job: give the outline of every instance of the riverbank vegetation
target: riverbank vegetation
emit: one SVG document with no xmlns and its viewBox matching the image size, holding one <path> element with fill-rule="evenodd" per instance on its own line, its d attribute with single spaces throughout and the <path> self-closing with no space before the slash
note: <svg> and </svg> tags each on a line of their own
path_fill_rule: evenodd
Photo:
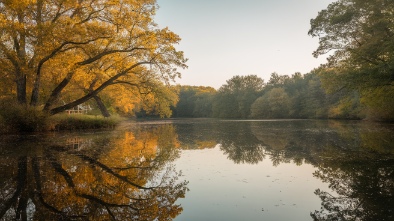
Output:
<svg viewBox="0 0 394 221">
<path fill-rule="evenodd" d="M 394 99 L 393 88 L 376 88 L 368 93 L 354 89 L 342 88 L 339 90 L 331 92 L 325 86 L 326 81 L 321 78 L 326 74 L 326 69 L 320 68 L 306 74 L 296 73 L 290 76 L 273 73 L 267 84 L 261 79 L 254 75 L 244 76 L 236 76 L 227 81 L 228 82 L 216 91 L 212 88 L 208 91 L 203 87 L 181 86 L 178 105 L 173 110 L 175 117 L 205 117 L 239 119 L 350 119 L 380 121 L 394 121 Z M 374 93 L 380 92 L 378 95 Z"/>
<path fill-rule="evenodd" d="M 326 119 L 330 118 L 341 119 L 365 119 L 368 113 L 361 102 L 361 98 L 356 91 L 343 91 L 331 94 L 327 93 L 323 87 L 317 70 L 312 72 L 304 75 L 296 73 L 291 76 L 285 75 L 272 74 L 270 80 L 266 83 L 261 79 L 254 75 L 248 76 L 236 76 L 227 81 L 227 83 L 217 90 L 212 90 L 208 93 L 202 94 L 199 87 L 182 86 L 180 93 L 180 97 L 179 104 L 189 103 L 189 105 L 181 105 L 174 107 L 174 113 L 176 117 L 208 117 L 221 118 L 244 119 L 283 119 L 287 118 L 298 119 Z M 203 115 L 198 111 L 204 108 L 208 108 L 204 113 L 212 113 L 209 116 Z"/>
<path fill-rule="evenodd" d="M 4 105 L 0 112 L 0 133 L 10 133 L 25 132 L 46 131 L 73 130 L 105 129 L 112 129 L 124 119 L 118 115 L 113 115 L 109 117 L 103 117 L 102 115 L 98 115 L 93 112 L 86 114 L 60 114 L 52 116 L 49 116 L 37 108 L 28 107 L 17 104 L 13 105 Z"/>
<path fill-rule="evenodd" d="M 328 62 L 306 74 L 296 73 L 289 75 L 271 74 L 271 78 L 266 82 L 256 75 L 234 76 L 218 89 L 202 86 L 170 86 L 179 75 L 178 69 L 187 68 L 183 53 L 174 46 L 180 42 L 180 37 L 167 28 L 160 29 L 153 21 L 157 5 L 155 0 L 123 1 L 70 1 L 66 3 L 54 1 L 7 1 L 0 4 L 0 39 L 0 99 L 1 103 L 0 118 L 1 131 L 7 131 L 11 128 L 20 131 L 38 131 L 48 127 L 48 121 L 51 116 L 81 108 L 101 115 L 106 118 L 112 115 L 147 117 L 203 117 L 248 119 L 297 118 L 309 118 L 364 119 L 386 121 L 394 121 L 394 2 L 382 0 L 339 0 L 332 3 L 311 20 L 311 27 L 308 34 L 319 39 L 319 45 L 313 56 L 329 54 Z M 66 128 L 74 128 L 70 119 L 62 121 Z M 90 127 L 95 128 L 102 124 L 95 117 Z M 83 125 L 81 121 L 75 119 L 74 124 Z"/>
<path fill-rule="evenodd" d="M 327 118 L 352 119 L 365 119 L 381 121 L 394 121 L 394 115 L 394 15 L 394 2 L 383 0 L 339 0 L 332 3 L 325 9 L 319 12 L 316 18 L 311 19 L 311 27 L 308 34 L 319 39 L 319 47 L 312 53 L 316 57 L 327 54 L 329 55 L 328 62 L 306 74 L 280 75 L 274 72 L 268 82 L 264 84 L 255 76 L 236 76 L 231 79 L 217 91 L 212 100 L 212 117 L 231 118 Z M 255 78 L 253 82 L 248 81 L 249 78 Z M 260 82 L 258 87 L 254 86 L 256 82 Z"/>
</svg>

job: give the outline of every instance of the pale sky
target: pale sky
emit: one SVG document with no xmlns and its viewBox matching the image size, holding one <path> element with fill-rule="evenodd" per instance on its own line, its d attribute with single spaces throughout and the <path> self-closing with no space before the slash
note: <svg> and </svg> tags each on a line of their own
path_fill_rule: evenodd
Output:
<svg viewBox="0 0 394 221">
<path fill-rule="evenodd" d="M 269 79 L 272 72 L 276 72 L 281 75 L 285 74 L 291 75 L 296 72 L 307 73 L 326 61 L 325 57 L 314 58 L 311 53 L 318 47 L 318 39 L 312 37 L 307 34 L 310 27 L 310 19 L 315 18 L 320 10 L 324 9 L 334 0 L 158 0 L 159 8 L 155 20 L 161 28 L 167 27 L 183 39 L 177 48 L 185 52 L 185 57 L 189 59 L 187 64 L 189 68 L 181 71 L 183 77 L 176 82 L 183 85 L 211 86 L 217 89 L 229 79 L 236 75 L 256 75 L 262 78 L 266 83 Z"/>
</svg>

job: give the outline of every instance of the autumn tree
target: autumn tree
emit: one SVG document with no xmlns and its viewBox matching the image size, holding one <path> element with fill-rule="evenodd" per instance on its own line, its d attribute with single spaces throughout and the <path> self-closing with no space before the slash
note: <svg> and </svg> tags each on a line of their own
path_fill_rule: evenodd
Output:
<svg viewBox="0 0 394 221">
<path fill-rule="evenodd" d="M 0 162 L 0 168 L 9 168 L 6 170 L 0 169 L 1 178 L 0 183 L 0 220 L 149 220 L 172 220 L 183 211 L 182 206 L 177 203 L 179 198 L 183 198 L 188 190 L 186 181 L 179 180 L 181 173 L 175 170 L 171 162 L 179 157 L 179 146 L 175 129 L 171 124 L 153 128 L 134 128 L 128 127 L 130 131 L 115 131 L 97 136 L 93 136 L 85 134 L 77 137 L 64 136 L 60 137 L 52 144 L 40 141 L 31 143 L 26 142 L 18 143 L 19 148 L 34 148 L 38 151 L 30 155 L 24 154 L 17 156 L 6 155 Z M 5 146 L 0 145 L 0 149 Z"/>
<path fill-rule="evenodd" d="M 21 1 L 11 0 L 9 1 L 0 1 L 0 66 L 2 71 L 0 82 L 2 88 L 19 103 L 28 106 L 39 106 L 42 110 L 51 114 L 56 114 L 94 98 L 111 87 L 130 86 L 137 91 L 153 80 L 168 83 L 180 75 L 176 68 L 186 68 L 183 52 L 175 50 L 174 45 L 180 41 L 179 37 L 167 28 L 160 29 L 153 21 L 157 6 L 156 0 L 143 0 L 139 1 L 127 0 L 75 0 L 65 1 L 61 0 L 49 1 L 45 0 Z M 124 96 L 133 96 L 114 93 L 110 95 L 120 99 Z M 69 98 L 65 104 L 60 101 L 64 101 Z"/>
<path fill-rule="evenodd" d="M 325 86 L 329 91 L 334 92 L 344 89 L 354 89 L 360 93 L 363 104 L 367 106 L 370 112 L 370 117 L 376 117 L 385 120 L 391 120 L 394 112 L 393 100 L 394 90 L 394 45 L 393 41 L 394 31 L 394 2 L 385 0 L 339 0 L 332 3 L 325 9 L 319 12 L 318 16 L 311 20 L 311 27 L 309 31 L 309 35 L 319 38 L 319 46 L 313 54 L 315 57 L 332 52 L 329 57 L 325 72 L 322 73 L 322 79 Z"/>
</svg>

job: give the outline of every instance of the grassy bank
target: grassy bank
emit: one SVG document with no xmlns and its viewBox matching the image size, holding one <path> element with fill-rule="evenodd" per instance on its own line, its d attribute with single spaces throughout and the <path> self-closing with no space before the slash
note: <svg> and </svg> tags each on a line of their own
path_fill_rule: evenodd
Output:
<svg viewBox="0 0 394 221">
<path fill-rule="evenodd" d="M 106 118 L 101 116 L 89 115 L 76 114 L 72 115 L 62 114 L 53 116 L 48 119 L 49 123 L 48 125 L 48 129 L 53 130 L 74 130 L 95 129 L 99 129 L 103 128 L 110 129 L 114 128 L 123 118 L 117 116 L 113 116 Z"/>
<path fill-rule="evenodd" d="M 4 100 L 0 100 L 0 133 L 9 133 L 32 132 L 50 131 L 69 130 L 101 129 L 103 128 L 108 129 L 113 128 L 124 119 L 118 116 L 113 116 L 105 118 L 100 115 L 74 114 L 59 114 L 52 116 L 50 116 L 46 113 L 42 111 L 42 108 L 25 105 L 16 104 L 15 102 Z"/>
<path fill-rule="evenodd" d="M 113 116 L 106 118 L 94 115 L 74 114 L 70 115 L 66 114 L 60 114 L 52 116 L 45 115 L 43 112 L 28 108 L 13 108 L 13 110 L 7 111 L 3 109 L 0 114 L 0 133 L 4 134 L 7 133 L 32 132 L 52 131 L 69 130 L 105 129 L 112 129 L 123 120 L 120 116 Z"/>
</svg>

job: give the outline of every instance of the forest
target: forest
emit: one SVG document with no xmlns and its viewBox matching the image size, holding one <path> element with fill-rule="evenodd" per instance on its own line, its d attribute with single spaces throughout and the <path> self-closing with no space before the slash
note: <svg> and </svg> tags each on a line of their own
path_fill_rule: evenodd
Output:
<svg viewBox="0 0 394 221">
<path fill-rule="evenodd" d="M 293 118 L 307 118 L 364 119 L 382 121 L 394 121 L 394 2 L 386 0 L 339 0 L 330 4 L 310 21 L 309 36 L 319 39 L 319 45 L 313 53 L 315 57 L 328 54 L 327 63 L 307 73 L 296 73 L 289 75 L 271 74 L 271 78 L 266 82 L 256 75 L 237 75 L 228 80 L 218 90 L 204 86 L 188 86 L 174 85 L 180 76 L 180 69 L 186 69 L 187 58 L 176 46 L 182 38 L 167 28 L 159 28 L 153 19 L 158 6 L 155 0 L 134 1 L 130 0 L 48 1 L 43 0 L 26 1 L 0 1 L 0 33 L 0 123 L 12 124 L 14 120 L 26 118 L 26 122 L 39 122 L 46 118 L 83 105 L 94 106 L 92 113 L 105 116 L 116 115 L 136 117 L 202 117 L 252 119 Z"/>
<path fill-rule="evenodd" d="M 380 119 L 385 116 L 376 116 L 374 112 L 367 112 L 371 110 L 363 104 L 359 91 L 341 89 L 343 90 L 331 94 L 326 92 L 322 85 L 321 78 L 319 75 L 319 70 L 315 70 L 304 75 L 297 73 L 290 76 L 272 73 L 271 77 L 267 83 L 255 75 L 241 76 L 236 76 L 228 80 L 227 83 L 217 90 L 207 87 L 185 86 L 180 86 L 179 101 L 173 111 L 174 117 L 207 117 L 241 119 L 329 119 L 363 119 L 367 118 Z"/>
<path fill-rule="evenodd" d="M 330 4 L 327 8 L 319 12 L 316 18 L 310 20 L 309 36 L 319 38 L 319 47 L 312 53 L 316 57 L 327 54 L 329 55 L 326 63 L 305 74 L 295 73 L 290 76 L 272 73 L 270 79 L 265 84 L 257 75 L 239 76 L 234 76 L 215 92 L 207 93 L 199 87 L 181 87 L 178 106 L 173 110 L 176 117 L 200 117 L 207 116 L 223 118 L 255 118 L 259 119 L 274 118 L 309 118 L 364 119 L 382 121 L 394 121 L 394 2 L 385 0 L 340 0 Z M 185 108 L 187 102 L 189 107 Z M 204 114 L 200 111 L 204 109 Z"/>
</svg>

